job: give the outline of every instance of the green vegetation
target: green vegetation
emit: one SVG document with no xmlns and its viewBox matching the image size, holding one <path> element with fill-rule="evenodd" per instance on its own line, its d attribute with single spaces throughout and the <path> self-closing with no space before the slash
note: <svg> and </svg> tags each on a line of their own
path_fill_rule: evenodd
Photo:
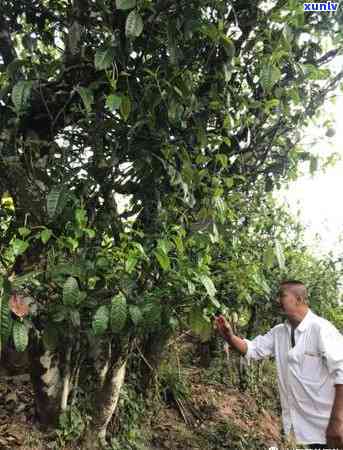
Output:
<svg viewBox="0 0 343 450">
<path fill-rule="evenodd" d="M 58 427 L 61 444 L 80 437 L 84 448 L 129 446 L 108 429 L 115 416 L 130 442 L 138 432 L 134 424 L 140 410 L 139 394 L 148 400 L 156 386 L 156 374 L 170 341 L 191 328 L 205 347 L 213 340 L 211 318 L 218 309 L 228 315 L 240 331 L 250 336 L 278 321 L 272 301 L 278 281 L 287 276 L 302 278 L 309 287 L 313 308 L 343 326 L 339 303 L 340 262 L 328 257 L 317 259 L 304 247 L 301 226 L 273 202 L 272 191 L 298 175 L 300 163 L 309 162 L 311 173 L 319 169 L 319 158 L 301 146 L 302 129 L 319 114 L 322 103 L 341 83 L 343 72 L 335 72 L 330 64 L 342 51 L 342 8 L 334 14 L 304 14 L 302 3 L 295 0 L 273 0 L 268 9 L 264 2 L 253 0 L 172 2 L 163 0 L 27 0 L 1 1 L 0 38 L 0 351 L 10 347 L 28 355 L 38 418 L 45 427 Z M 185 387 L 167 367 L 161 379 L 181 401 L 187 394 Z M 240 374 L 242 389 L 248 381 Z"/>
</svg>

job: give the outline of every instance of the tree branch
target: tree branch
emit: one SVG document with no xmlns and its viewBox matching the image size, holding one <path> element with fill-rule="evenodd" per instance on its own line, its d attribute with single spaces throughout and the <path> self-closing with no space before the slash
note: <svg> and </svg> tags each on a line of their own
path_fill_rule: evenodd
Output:
<svg viewBox="0 0 343 450">
<path fill-rule="evenodd" d="M 89 18 L 87 13 L 89 8 L 89 4 L 88 0 L 73 0 L 73 6 L 70 21 L 69 33 L 66 40 L 66 58 L 67 66 L 74 63 L 75 61 L 80 59 L 82 55 L 82 33 Z"/>
<path fill-rule="evenodd" d="M 2 15 L 0 15 L 0 53 L 3 59 L 5 66 L 7 66 L 17 57 L 16 52 L 12 43 L 12 42 L 8 26 L 7 25 L 5 17 Z"/>
<path fill-rule="evenodd" d="M 316 65 L 324 64 L 330 61 L 338 55 L 341 50 L 342 49 L 334 49 L 329 51 L 321 57 L 316 61 L 313 63 Z"/>
</svg>

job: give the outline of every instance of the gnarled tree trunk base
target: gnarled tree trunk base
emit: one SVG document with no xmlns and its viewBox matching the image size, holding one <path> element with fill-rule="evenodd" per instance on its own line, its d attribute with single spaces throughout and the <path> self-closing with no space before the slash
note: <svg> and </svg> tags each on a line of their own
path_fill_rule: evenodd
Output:
<svg viewBox="0 0 343 450">
<path fill-rule="evenodd" d="M 37 417 L 41 426 L 44 428 L 57 427 L 60 411 L 60 400 L 62 392 L 62 382 L 60 370 L 60 359 L 58 353 L 54 353 L 44 350 L 41 343 L 35 343 L 30 348 L 30 371 L 31 379 L 35 395 L 35 404 Z"/>
<path fill-rule="evenodd" d="M 83 448 L 86 450 L 90 450 L 103 449 L 108 447 L 106 440 L 106 434 L 108 425 L 116 409 L 122 387 L 124 383 L 127 362 L 126 358 L 120 358 L 109 367 L 104 383 L 100 390 L 96 399 L 94 408 L 95 414 L 91 425 L 85 436 Z"/>
</svg>

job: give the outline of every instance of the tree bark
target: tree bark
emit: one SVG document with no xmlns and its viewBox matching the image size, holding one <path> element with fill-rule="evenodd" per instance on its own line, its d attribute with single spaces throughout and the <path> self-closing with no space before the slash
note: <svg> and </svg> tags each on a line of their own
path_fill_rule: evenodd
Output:
<svg viewBox="0 0 343 450">
<path fill-rule="evenodd" d="M 143 395 L 147 396 L 151 388 L 156 375 L 158 369 L 162 361 L 165 349 L 170 336 L 170 332 L 159 332 L 157 333 L 152 333 L 144 340 L 141 353 L 142 359 L 142 364 L 140 370 L 140 385 Z"/>
<path fill-rule="evenodd" d="M 200 356 L 200 360 L 199 362 L 201 367 L 205 368 L 209 368 L 212 360 L 214 356 L 217 349 L 217 339 L 213 336 L 207 341 L 203 342 L 199 342 L 198 347 L 198 352 Z"/>
<path fill-rule="evenodd" d="M 59 354 L 44 350 L 41 342 L 34 342 L 30 347 L 30 371 L 31 379 L 35 395 L 35 404 L 37 417 L 43 428 L 57 427 L 60 412 L 61 398 L 63 385 L 60 370 L 60 358 Z"/>
<path fill-rule="evenodd" d="M 67 350 L 65 365 L 65 368 L 63 378 L 63 386 L 61 400 L 61 412 L 66 411 L 68 404 L 68 398 L 71 390 L 72 384 L 71 375 L 72 377 L 71 368 L 71 361 L 72 347 L 70 346 Z"/>
<path fill-rule="evenodd" d="M 200 356 L 200 358 L 199 362 L 201 367 L 205 368 L 209 368 L 211 359 L 210 344 L 209 340 L 205 342 L 200 342 L 198 346 L 198 352 Z"/>
<path fill-rule="evenodd" d="M 118 357 L 118 360 L 112 364 L 107 373 L 105 381 L 99 392 L 95 401 L 95 410 L 96 412 L 91 426 L 85 438 L 85 444 L 84 448 L 87 450 L 92 450 L 104 448 L 106 447 L 106 434 L 108 425 L 116 409 L 122 386 L 123 386 L 126 372 L 127 356 Z"/>
</svg>

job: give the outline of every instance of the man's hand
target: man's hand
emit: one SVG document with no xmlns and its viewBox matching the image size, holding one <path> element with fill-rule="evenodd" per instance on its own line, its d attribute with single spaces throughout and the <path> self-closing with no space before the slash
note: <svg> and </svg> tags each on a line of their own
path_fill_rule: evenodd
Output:
<svg viewBox="0 0 343 450">
<path fill-rule="evenodd" d="M 225 317 L 221 315 L 217 317 L 215 317 L 215 322 L 218 330 L 222 337 L 226 340 L 230 339 L 230 337 L 234 334 L 231 326 L 225 318 Z"/>
<path fill-rule="evenodd" d="M 328 448 L 343 449 L 343 418 L 341 419 L 332 417 L 329 422 L 326 432 L 326 436 L 327 444 Z"/>
<path fill-rule="evenodd" d="M 240 337 L 235 335 L 231 326 L 227 320 L 221 315 L 215 318 L 215 323 L 218 330 L 222 337 L 229 343 L 230 347 L 236 350 L 242 354 L 246 354 L 248 349 L 247 344 L 244 339 L 240 338 Z"/>
</svg>

